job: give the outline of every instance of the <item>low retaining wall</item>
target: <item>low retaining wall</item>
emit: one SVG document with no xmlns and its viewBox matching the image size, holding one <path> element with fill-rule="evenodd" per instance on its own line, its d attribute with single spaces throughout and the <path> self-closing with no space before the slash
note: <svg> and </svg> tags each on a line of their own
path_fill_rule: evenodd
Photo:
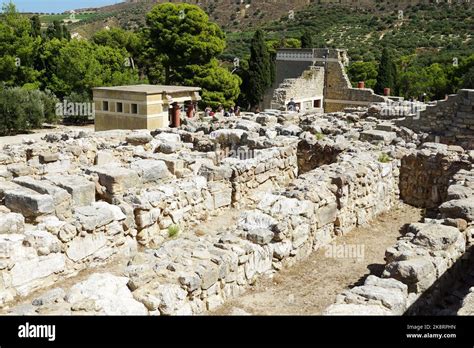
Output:
<svg viewBox="0 0 474 348">
<path fill-rule="evenodd" d="M 466 264 L 463 260 L 466 256 L 465 252 L 472 250 L 472 230 L 471 226 L 474 216 L 471 212 L 471 208 L 474 204 L 470 180 L 473 175 L 471 171 L 459 170 L 451 179 L 449 187 L 445 187 L 446 193 L 434 199 L 426 194 L 424 190 L 414 191 L 416 203 L 426 198 L 430 204 L 440 203 L 438 219 L 425 219 L 425 223 L 413 223 L 408 226 L 406 232 L 393 247 L 388 248 L 386 252 L 386 266 L 381 278 L 372 275 L 367 278 L 364 284 L 345 291 L 337 296 L 336 303 L 325 310 L 325 315 L 395 315 L 423 313 L 427 306 L 434 306 L 453 285 L 465 269 Z M 408 156 L 410 164 L 415 159 L 420 160 L 419 167 L 427 169 L 422 165 L 431 158 L 426 149 Z M 451 153 L 451 163 L 456 163 L 460 159 Z M 418 176 L 412 172 L 412 183 Z M 407 180 L 407 177 L 401 175 L 399 180 Z M 425 183 L 423 180 L 418 183 L 423 187 Z M 431 175 L 429 169 L 425 175 Z M 423 198 L 417 195 L 421 192 Z M 449 178 L 445 178 L 445 185 Z M 443 157 L 444 161 L 449 157 Z"/>
</svg>

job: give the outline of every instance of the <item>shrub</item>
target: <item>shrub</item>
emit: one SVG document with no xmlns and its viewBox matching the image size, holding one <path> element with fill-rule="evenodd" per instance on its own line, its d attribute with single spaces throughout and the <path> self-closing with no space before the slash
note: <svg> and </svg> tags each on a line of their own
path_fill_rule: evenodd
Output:
<svg viewBox="0 0 474 348">
<path fill-rule="evenodd" d="M 325 137 L 323 133 L 316 133 L 315 136 L 317 140 L 323 140 L 324 138 Z"/>
<path fill-rule="evenodd" d="M 178 225 L 172 225 L 168 227 L 168 236 L 171 238 L 175 237 L 179 234 L 180 230 L 180 229 Z"/>
<path fill-rule="evenodd" d="M 381 153 L 378 159 L 379 162 L 384 163 L 388 163 L 392 161 L 392 160 L 389 155 L 385 153 Z"/>
<path fill-rule="evenodd" d="M 0 88 L 0 135 L 8 135 L 28 130 L 34 128 L 41 127 L 43 122 L 54 122 L 58 120 L 55 113 L 55 106 L 57 99 L 50 91 L 44 92 L 37 90 L 30 90 L 16 87 L 14 88 Z"/>
</svg>

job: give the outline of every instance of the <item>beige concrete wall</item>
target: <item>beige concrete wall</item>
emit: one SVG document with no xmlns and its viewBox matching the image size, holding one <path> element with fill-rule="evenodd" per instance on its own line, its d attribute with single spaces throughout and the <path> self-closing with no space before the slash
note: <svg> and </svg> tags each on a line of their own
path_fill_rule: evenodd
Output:
<svg viewBox="0 0 474 348">
<path fill-rule="evenodd" d="M 95 131 L 101 131 L 117 129 L 144 129 L 155 130 L 155 129 L 168 127 L 168 115 L 163 115 L 152 117 L 145 117 L 125 115 L 113 114 L 107 114 L 96 112 L 95 123 Z"/>
<path fill-rule="evenodd" d="M 105 114 L 100 112 L 96 112 L 95 121 L 95 131 L 100 131 L 116 129 L 147 129 L 147 118 L 143 117 L 131 117 L 126 115 L 112 114 Z"/>
<path fill-rule="evenodd" d="M 169 119 L 167 109 L 163 104 L 167 104 L 167 100 L 163 100 L 163 94 L 155 94 L 147 95 L 146 93 L 125 91 L 105 90 L 94 90 L 94 102 L 96 107 L 95 130 L 100 131 L 116 129 L 146 129 L 153 130 L 169 126 Z M 189 100 L 196 101 L 200 100 L 199 93 L 195 92 L 181 92 L 179 93 L 171 93 L 173 101 L 183 102 Z M 137 104 L 138 108 L 138 114 L 131 114 L 131 104 Z M 118 114 L 116 106 L 118 102 L 123 104 L 123 112 Z M 104 112 L 103 108 L 103 101 L 109 101 L 109 110 Z"/>
</svg>

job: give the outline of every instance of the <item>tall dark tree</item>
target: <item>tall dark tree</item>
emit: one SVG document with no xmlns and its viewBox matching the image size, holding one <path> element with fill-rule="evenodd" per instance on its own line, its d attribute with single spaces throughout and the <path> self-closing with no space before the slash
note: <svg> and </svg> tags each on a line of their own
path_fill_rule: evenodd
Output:
<svg viewBox="0 0 474 348">
<path fill-rule="evenodd" d="M 251 54 L 249 63 L 248 78 L 249 79 L 247 84 L 248 90 L 246 94 L 249 102 L 253 108 L 257 106 L 263 101 L 263 99 L 266 89 L 271 86 L 272 80 L 272 75 L 271 58 L 264 40 L 264 35 L 261 30 L 257 30 L 252 38 L 251 47 Z"/>
<path fill-rule="evenodd" d="M 32 30 L 32 35 L 35 37 L 41 36 L 41 24 L 40 19 L 38 15 L 35 15 L 30 18 Z"/>
<path fill-rule="evenodd" d="M 70 34 L 68 30 L 65 25 L 60 23 L 58 20 L 54 20 L 48 27 L 46 34 L 49 39 L 52 39 L 56 38 L 62 40 L 60 39 L 65 39 L 69 40 L 70 38 Z"/>
<path fill-rule="evenodd" d="M 473 65 L 464 76 L 463 78 L 461 87 L 463 88 L 472 89 L 474 88 L 474 67 Z"/>
<path fill-rule="evenodd" d="M 310 31 L 307 30 L 306 29 L 301 37 L 301 48 L 313 48 L 314 44 L 313 36 L 312 35 Z"/>
<path fill-rule="evenodd" d="M 62 37 L 67 40 L 70 40 L 71 39 L 71 35 L 69 30 L 67 29 L 66 25 L 63 24 L 62 27 Z"/>
<path fill-rule="evenodd" d="M 382 52 L 381 58 L 378 71 L 377 82 L 375 86 L 375 92 L 379 94 L 383 94 L 385 88 L 390 88 L 393 93 L 396 87 L 397 81 L 397 68 L 394 62 L 390 51 L 385 47 Z"/>
<path fill-rule="evenodd" d="M 165 69 L 165 84 L 171 84 L 182 83 L 183 79 L 182 73 L 185 67 L 189 65 L 202 65 L 209 64 L 211 60 L 223 52 L 226 44 L 224 32 L 216 24 L 211 22 L 208 16 L 202 9 L 195 5 L 185 4 L 164 3 L 154 6 L 152 10 L 147 14 L 146 20 L 149 28 L 147 32 L 149 37 L 150 44 L 160 57 Z"/>
</svg>

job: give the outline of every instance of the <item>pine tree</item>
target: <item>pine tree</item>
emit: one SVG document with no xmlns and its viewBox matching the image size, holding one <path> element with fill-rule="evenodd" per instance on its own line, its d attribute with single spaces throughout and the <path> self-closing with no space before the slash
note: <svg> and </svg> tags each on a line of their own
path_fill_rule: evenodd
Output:
<svg viewBox="0 0 474 348">
<path fill-rule="evenodd" d="M 249 63 L 248 78 L 249 79 L 247 84 L 248 88 L 247 94 L 248 100 L 252 107 L 257 106 L 263 99 L 266 89 L 271 86 L 272 80 L 271 58 L 264 40 L 264 35 L 261 30 L 257 30 L 255 33 L 251 43 L 251 54 Z"/>
<path fill-rule="evenodd" d="M 35 15 L 31 17 L 32 35 L 35 37 L 41 36 L 41 24 L 40 19 L 38 15 Z"/>
<path fill-rule="evenodd" d="M 474 87 L 474 66 L 472 66 L 464 76 L 462 82 L 462 88 L 471 89 L 473 89 Z"/>
<path fill-rule="evenodd" d="M 393 93 L 396 87 L 397 79 L 397 69 L 392 57 L 390 51 L 385 47 L 382 52 L 381 58 L 378 71 L 377 82 L 375 86 L 375 92 L 379 94 L 384 94 L 384 88 L 390 88 Z"/>
<path fill-rule="evenodd" d="M 314 43 L 313 40 L 312 33 L 307 30 L 306 29 L 301 37 L 301 48 L 313 48 Z"/>
</svg>

